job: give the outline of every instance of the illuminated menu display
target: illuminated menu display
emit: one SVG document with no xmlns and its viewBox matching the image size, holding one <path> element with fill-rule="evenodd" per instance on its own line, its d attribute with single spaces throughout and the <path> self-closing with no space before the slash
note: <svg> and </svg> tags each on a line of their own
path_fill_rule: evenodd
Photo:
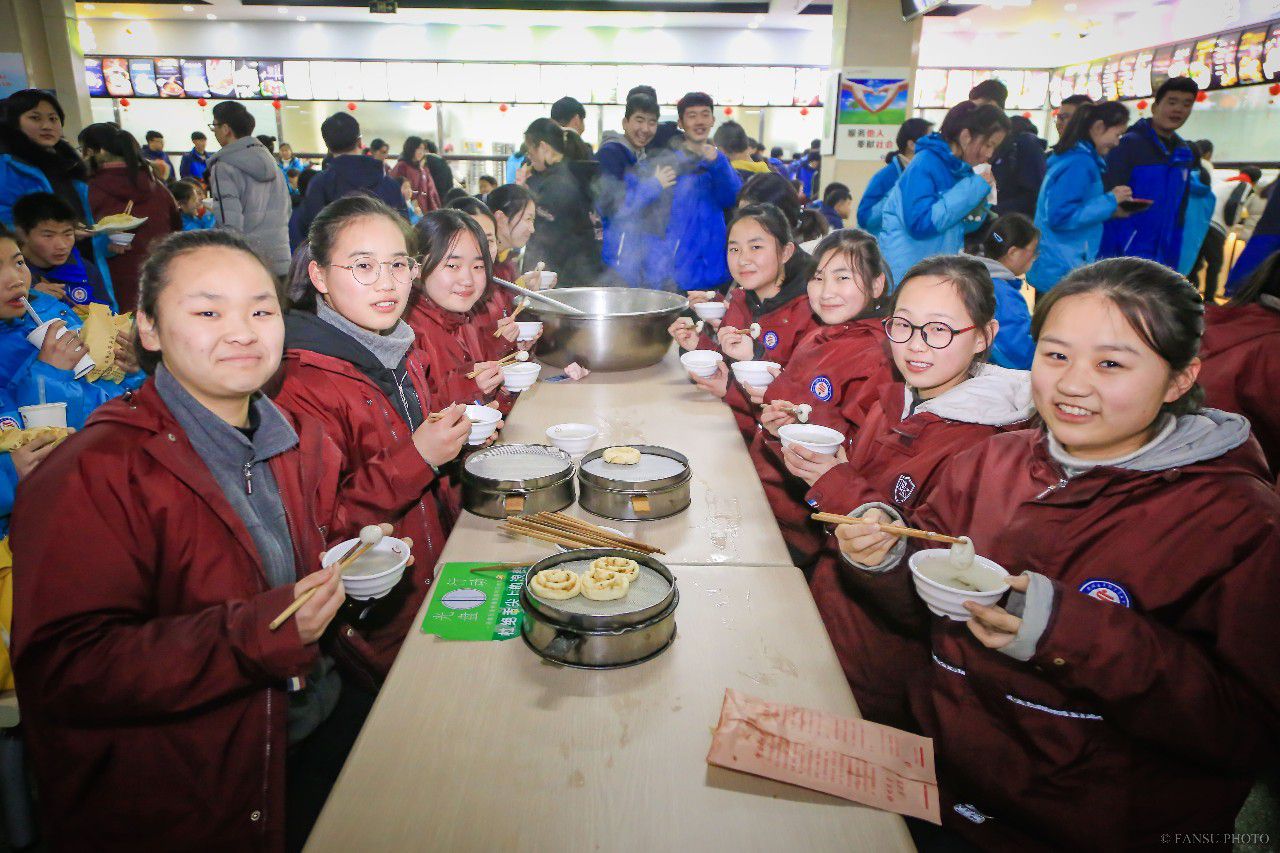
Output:
<svg viewBox="0 0 1280 853">
<path fill-rule="evenodd" d="M 1239 33 L 1232 33 L 1219 36 L 1212 55 L 1212 88 L 1228 88 L 1237 85 L 1238 79 L 1236 61 Z"/>
<path fill-rule="evenodd" d="M 1152 81 L 1152 70 L 1154 53 L 1148 50 L 1139 53 L 1135 61 L 1133 83 L 1133 97 L 1149 97 L 1153 94 Z"/>
<path fill-rule="evenodd" d="M 1116 100 L 1119 96 L 1118 74 L 1120 62 L 1120 59 L 1112 59 L 1104 64 L 1101 79 L 1102 96 L 1104 100 Z"/>
<path fill-rule="evenodd" d="M 1215 36 L 1197 41 L 1195 45 L 1186 74 L 1194 81 L 1202 91 L 1211 88 L 1213 81 L 1213 59 L 1218 40 Z"/>
<path fill-rule="evenodd" d="M 1280 80 L 1280 21 L 1271 26 L 1267 42 L 1264 61 L 1264 74 L 1267 81 Z"/>
<path fill-rule="evenodd" d="M 1151 81 L 1153 90 L 1158 89 L 1170 76 L 1169 72 L 1174 52 L 1174 47 L 1164 47 L 1158 49 L 1154 52 L 1151 70 Z"/>
<path fill-rule="evenodd" d="M 1263 69 L 1264 49 L 1266 45 L 1267 32 L 1265 28 L 1241 33 L 1236 53 L 1237 79 L 1238 84 L 1251 84 L 1265 82 L 1266 78 Z"/>
</svg>

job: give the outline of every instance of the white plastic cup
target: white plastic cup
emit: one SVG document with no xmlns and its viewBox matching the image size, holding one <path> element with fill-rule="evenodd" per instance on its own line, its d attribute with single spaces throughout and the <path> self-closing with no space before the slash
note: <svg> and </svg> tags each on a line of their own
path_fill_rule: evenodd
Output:
<svg viewBox="0 0 1280 853">
<path fill-rule="evenodd" d="M 46 427 L 67 427 L 67 404 L 63 402 L 53 402 L 19 407 L 19 413 L 22 418 L 25 428 L 30 429 Z"/>
<path fill-rule="evenodd" d="M 466 416 L 471 420 L 471 430 L 468 441 L 469 445 L 480 445 L 497 431 L 497 422 L 503 417 L 499 411 L 491 407 L 471 404 L 465 407 Z"/>
<path fill-rule="evenodd" d="M 56 319 L 44 322 L 27 334 L 27 340 L 38 350 L 42 348 L 51 325 L 60 320 Z M 73 370 L 73 374 L 76 379 L 82 378 L 95 368 L 96 363 L 86 351 Z M 64 324 L 59 330 L 56 338 L 60 339 L 69 331 L 68 327 Z"/>
<path fill-rule="evenodd" d="M 543 323 L 540 321 L 517 321 L 518 335 L 517 342 L 525 342 L 535 340 L 543 330 Z"/>
<path fill-rule="evenodd" d="M 913 553 L 908 561 L 917 594 L 934 614 L 956 621 L 970 621 L 971 615 L 963 606 L 963 602 L 972 601 L 981 605 L 993 605 L 1009 588 L 1007 581 L 993 591 L 979 592 L 955 589 L 919 574 L 917 567 L 922 559 L 949 559 L 950 549 L 929 549 Z M 998 575 L 1007 578 L 1009 573 L 994 561 L 975 555 L 975 563 L 993 571 Z"/>
<path fill-rule="evenodd" d="M 706 301 L 693 304 L 692 309 L 698 317 L 705 321 L 719 321 L 724 317 L 727 310 L 727 305 L 722 301 Z"/>
<path fill-rule="evenodd" d="M 134 239 L 135 235 L 133 232 L 117 232 L 109 234 L 108 238 L 110 243 L 120 246 L 130 246 Z"/>
<path fill-rule="evenodd" d="M 722 353 L 711 350 L 692 350 L 681 355 L 680 359 L 682 364 L 688 371 L 701 378 L 708 378 L 714 375 L 723 359 Z"/>
<path fill-rule="evenodd" d="M 784 448 L 796 444 L 816 453 L 834 456 L 844 440 L 844 436 L 837 431 L 818 424 L 786 424 L 779 429 L 779 437 Z"/>
</svg>

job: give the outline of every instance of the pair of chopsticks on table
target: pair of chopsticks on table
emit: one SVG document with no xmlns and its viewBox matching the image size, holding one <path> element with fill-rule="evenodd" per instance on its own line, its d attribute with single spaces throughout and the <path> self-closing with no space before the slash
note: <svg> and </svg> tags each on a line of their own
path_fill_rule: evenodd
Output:
<svg viewBox="0 0 1280 853">
<path fill-rule="evenodd" d="M 847 516 L 821 512 L 817 512 L 810 515 L 813 520 L 829 524 L 875 524 L 877 528 L 884 532 L 899 536 L 925 539 L 930 541 L 954 544 L 962 543 L 962 539 L 935 532 L 879 522 L 871 522 L 865 519 L 860 519 Z"/>
<path fill-rule="evenodd" d="M 647 554 L 666 554 L 661 548 L 611 532 L 591 523 L 557 512 L 542 512 L 534 515 L 509 517 L 501 528 L 507 532 L 574 549 L 583 548 L 619 548 L 637 551 Z"/>
<path fill-rule="evenodd" d="M 527 360 L 528 356 L 524 351 L 516 351 L 505 356 L 497 361 L 497 366 L 499 367 L 511 365 L 517 362 Z M 482 371 L 476 370 L 466 374 L 466 378 L 473 379 Z M 523 354 L 524 358 L 520 358 Z"/>
</svg>

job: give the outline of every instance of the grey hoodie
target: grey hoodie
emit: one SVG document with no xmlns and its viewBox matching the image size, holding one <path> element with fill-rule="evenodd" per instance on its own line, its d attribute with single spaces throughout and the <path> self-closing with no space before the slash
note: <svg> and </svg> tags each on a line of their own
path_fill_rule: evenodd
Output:
<svg viewBox="0 0 1280 853">
<path fill-rule="evenodd" d="M 646 149 L 636 149 L 623 133 L 611 130 L 607 130 L 602 134 L 600 148 L 611 142 L 619 143 L 636 156 L 637 160 L 644 160 L 647 154 Z"/>
<path fill-rule="evenodd" d="M 210 205 L 219 224 L 239 233 L 276 275 L 288 274 L 290 262 L 288 227 L 291 205 L 284 176 L 275 159 L 259 141 L 252 137 L 245 137 L 232 142 L 210 157 L 208 176 L 211 195 Z"/>
<path fill-rule="evenodd" d="M 1015 280 L 1019 278 L 1006 267 L 997 261 L 980 255 L 972 255 L 973 258 L 981 262 L 987 268 L 988 272 L 993 279 L 1000 279 Z"/>
<path fill-rule="evenodd" d="M 1027 420 L 1035 413 L 1031 392 L 1029 371 L 1010 369 L 991 364 L 980 364 L 973 377 L 945 393 L 916 405 L 911 390 L 907 387 L 903 419 L 914 413 L 929 412 L 947 420 L 991 426 L 1005 426 Z"/>
</svg>

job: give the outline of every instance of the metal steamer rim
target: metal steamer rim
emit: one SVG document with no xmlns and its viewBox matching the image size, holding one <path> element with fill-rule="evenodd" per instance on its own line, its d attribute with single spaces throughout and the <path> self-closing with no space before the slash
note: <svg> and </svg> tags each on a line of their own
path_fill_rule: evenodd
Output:
<svg viewBox="0 0 1280 853">
<path fill-rule="evenodd" d="M 539 444 L 505 444 L 495 445 L 470 455 L 463 463 L 463 474 L 483 485 L 499 490 L 535 490 L 557 484 L 573 472 L 574 464 L 572 458 L 567 452 L 549 445 Z"/>
<path fill-rule="evenodd" d="M 579 632 L 604 635 L 624 633 L 668 613 L 679 600 L 675 577 L 665 565 L 650 555 L 624 549 L 600 548 L 575 550 L 547 557 L 530 567 L 524 581 L 522 603 L 542 617 Z M 598 557 L 622 557 L 633 560 L 640 565 L 640 576 L 632 585 L 627 597 L 612 601 L 593 601 L 580 595 L 566 601 L 550 601 L 539 598 L 530 586 L 533 577 L 543 570 L 561 567 L 583 574 Z"/>
<path fill-rule="evenodd" d="M 600 448 L 592 451 L 583 457 L 579 465 L 579 476 L 583 481 L 606 491 L 647 493 L 679 485 L 691 477 L 691 468 L 688 458 L 675 450 L 654 445 L 633 444 L 629 445 L 610 445 L 610 447 L 633 447 L 641 452 L 640 464 L 634 466 L 605 463 L 602 458 L 607 448 Z M 631 473 L 648 479 L 629 479 L 625 475 Z"/>
</svg>

